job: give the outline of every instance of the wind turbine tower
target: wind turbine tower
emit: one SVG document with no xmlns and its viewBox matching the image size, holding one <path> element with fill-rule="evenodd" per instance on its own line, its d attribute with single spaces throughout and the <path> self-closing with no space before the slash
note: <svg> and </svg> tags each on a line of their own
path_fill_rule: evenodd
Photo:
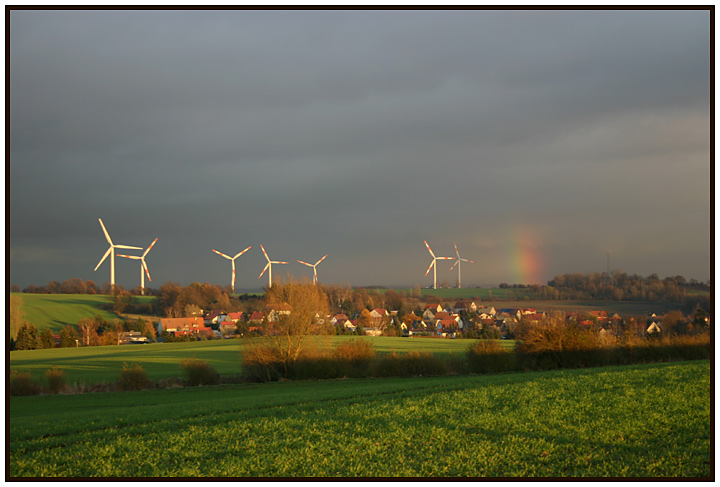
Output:
<svg viewBox="0 0 720 487">
<path fill-rule="evenodd" d="M 317 282 L 317 272 L 316 268 L 318 264 L 322 262 L 327 256 L 327 254 L 324 256 L 318 261 L 313 265 L 303 261 L 298 260 L 298 262 L 307 266 L 312 267 L 314 272 L 313 279 L 314 286 Z"/>
<path fill-rule="evenodd" d="M 425 274 L 427 276 L 432 267 L 434 271 L 434 282 L 433 289 L 436 289 L 436 269 L 437 271 L 436 262 L 438 260 L 452 260 L 452 257 L 436 257 L 435 255 L 426 241 L 424 241 L 425 244 L 433 259 Z"/>
<path fill-rule="evenodd" d="M 148 279 L 151 283 L 151 279 L 148 267 L 146 263 L 145 258 L 158 239 L 157 237 L 145 251 L 141 256 L 134 256 L 119 254 L 116 256 L 136 260 L 140 260 L 141 289 L 141 294 L 144 295 L 144 288 L 145 290 L 144 281 L 144 274 L 143 272 L 147 273 Z"/>
<path fill-rule="evenodd" d="M 461 275 L 460 262 L 462 261 L 470 263 L 476 263 L 473 261 L 461 258 L 456 244 L 454 244 L 457 257 L 456 261 L 450 269 L 450 272 L 457 264 L 458 270 L 458 288 L 461 288 Z"/>
<path fill-rule="evenodd" d="M 137 247 L 124 245 L 114 245 L 101 219 L 99 221 L 105 236 L 110 246 L 94 270 L 95 272 L 99 267 L 110 254 L 111 258 L 111 292 L 115 287 L 115 248 L 132 249 L 142 249 L 141 247 Z"/>
<path fill-rule="evenodd" d="M 243 254 L 249 250 L 252 247 L 250 246 L 245 249 L 237 254 L 233 257 L 231 257 L 214 249 L 212 251 L 231 261 L 232 265 L 231 290 L 234 295 L 235 289 L 234 283 L 235 285 L 236 276 L 235 259 L 236 259 Z"/>
<path fill-rule="evenodd" d="M 266 270 L 269 270 L 269 288 L 272 287 L 272 264 L 288 264 L 288 262 L 276 261 L 271 261 L 268 256 L 267 253 L 262 245 L 260 245 L 263 252 L 268 262 L 267 264 L 261 273 L 257 278 L 261 278 L 263 274 L 264 274 Z"/>
</svg>

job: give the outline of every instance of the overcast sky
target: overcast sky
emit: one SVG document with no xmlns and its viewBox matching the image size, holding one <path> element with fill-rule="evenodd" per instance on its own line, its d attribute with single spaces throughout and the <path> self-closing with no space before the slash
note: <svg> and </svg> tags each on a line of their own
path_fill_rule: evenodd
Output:
<svg viewBox="0 0 720 487">
<path fill-rule="evenodd" d="M 291 262 L 273 267 L 274 274 L 311 277 L 313 270 L 296 262 L 326 258 L 317 268 L 321 282 L 356 285 L 433 285 L 425 239 L 438 256 L 454 256 L 456 242 L 462 257 L 476 261 L 462 266 L 462 286 L 508 283 L 544 284 L 559 273 L 606 271 L 609 253 L 611 270 L 709 280 L 711 267 L 710 114 L 710 11 L 630 11 L 480 10 L 458 11 L 143 11 L 70 11 L 14 10 L 10 12 L 9 211 L 10 283 L 22 287 L 75 277 L 101 284 L 110 281 L 109 259 L 93 271 L 108 247 L 98 220 L 102 219 L 115 243 L 143 247 L 159 238 L 147 258 L 154 288 L 166 282 L 230 284 L 231 264 L 210 249 L 233 255 L 252 245 L 236 262 L 238 290 L 267 286 L 261 243 L 272 259 Z M 116 282 L 132 289 L 140 282 L 138 261 L 116 258 Z M 438 282 L 457 280 L 450 260 L 438 262 Z"/>
</svg>

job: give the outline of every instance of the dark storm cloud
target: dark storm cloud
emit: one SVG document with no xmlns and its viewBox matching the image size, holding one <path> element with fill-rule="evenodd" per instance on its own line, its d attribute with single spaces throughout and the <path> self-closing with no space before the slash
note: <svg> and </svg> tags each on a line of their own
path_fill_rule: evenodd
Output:
<svg viewBox="0 0 720 487">
<path fill-rule="evenodd" d="M 275 248 L 281 259 L 310 261 L 330 252 L 325 270 L 326 282 L 426 284 L 426 238 L 448 253 L 456 240 L 478 264 L 462 272 L 467 285 L 511 280 L 507 252 L 516 228 L 534 228 L 532 240 L 544 265 L 543 280 L 559 273 L 602 269 L 605 249 L 618 248 L 617 266 L 629 272 L 681 274 L 702 279 L 709 277 L 709 12 L 700 11 L 167 11 L 12 11 L 10 29 L 10 215 L 11 281 L 23 285 L 73 277 L 107 279 L 91 271 L 107 248 L 96 218 L 132 244 L 145 246 L 157 236 L 161 239 L 148 260 L 156 280 L 224 282 L 225 263 L 210 248 L 233 254 L 250 244 L 255 248 L 238 262 L 240 286 L 255 286 L 264 262 L 259 243 Z M 135 266 L 130 266 L 124 285 L 134 286 Z M 597 262 L 582 260 L 596 254 Z"/>
</svg>

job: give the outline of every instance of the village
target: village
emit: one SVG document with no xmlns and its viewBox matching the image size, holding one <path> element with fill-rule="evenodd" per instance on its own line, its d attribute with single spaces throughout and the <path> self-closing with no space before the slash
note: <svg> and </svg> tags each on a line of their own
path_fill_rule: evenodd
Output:
<svg viewBox="0 0 720 487">
<path fill-rule="evenodd" d="M 393 336 L 447 338 L 481 338 L 512 339 L 518 326 L 522 323 L 529 325 L 535 324 L 551 316 L 586 329 L 591 329 L 602 335 L 610 333 L 615 334 L 624 329 L 638 336 L 658 334 L 662 332 L 662 316 L 652 314 L 644 319 L 633 317 L 626 320 L 616 313 L 609 316 L 607 311 L 601 310 L 586 312 L 540 312 L 533 308 L 496 308 L 492 306 L 478 306 L 474 301 L 462 300 L 450 306 L 435 303 L 427 304 L 422 308 L 401 316 L 398 311 L 376 308 L 371 310 L 365 309 L 355 316 L 349 317 L 343 313 L 315 317 L 317 333 L 350 334 L 372 336 Z M 244 312 L 226 312 L 220 309 L 215 309 L 199 317 L 161 318 L 157 325 L 157 341 L 173 341 L 177 339 L 223 339 L 250 336 L 259 336 L 276 333 L 274 325 L 292 312 L 288 304 L 267 304 L 263 311 Z M 140 341 L 145 337 L 134 337 Z"/>
</svg>

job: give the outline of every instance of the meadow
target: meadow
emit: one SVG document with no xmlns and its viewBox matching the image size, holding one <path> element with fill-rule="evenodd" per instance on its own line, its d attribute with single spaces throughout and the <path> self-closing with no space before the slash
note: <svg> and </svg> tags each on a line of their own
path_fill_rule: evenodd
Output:
<svg viewBox="0 0 720 487">
<path fill-rule="evenodd" d="M 92 318 L 98 315 L 109 322 L 119 317 L 116 314 L 104 308 L 112 304 L 112 298 L 107 295 L 69 294 L 43 294 L 21 293 L 10 293 L 14 295 L 21 297 L 23 303 L 22 310 L 25 320 L 34 324 L 38 331 L 48 328 L 57 334 L 63 326 L 68 325 L 75 326 L 82 318 Z"/>
<path fill-rule="evenodd" d="M 687 362 L 473 376 L 287 382 L 53 396 L 10 397 L 6 469 L 7 477 L 487 477 L 506 478 L 549 477 L 615 477 L 702 478 L 712 477 L 710 361 Z"/>
<path fill-rule="evenodd" d="M 182 359 L 195 357 L 206 361 L 223 376 L 234 376 L 241 373 L 240 351 L 254 343 L 254 339 L 231 339 L 202 341 L 92 347 L 67 348 L 15 351 L 10 352 L 10 370 L 30 371 L 35 380 L 42 381 L 44 372 L 54 366 L 64 371 L 69 384 L 89 384 L 115 381 L 124 364 L 140 364 L 147 373 L 149 379 L 155 381 L 166 378 L 180 376 L 179 364 Z M 393 352 L 406 352 L 413 351 L 444 355 L 450 354 L 464 355 L 470 345 L 471 340 L 456 340 L 431 338 L 377 337 L 362 337 L 371 342 L 379 354 Z M 359 338 L 355 336 L 318 336 L 307 346 L 329 351 L 338 343 Z M 511 348 L 515 341 L 501 340 L 502 346 Z"/>
</svg>

